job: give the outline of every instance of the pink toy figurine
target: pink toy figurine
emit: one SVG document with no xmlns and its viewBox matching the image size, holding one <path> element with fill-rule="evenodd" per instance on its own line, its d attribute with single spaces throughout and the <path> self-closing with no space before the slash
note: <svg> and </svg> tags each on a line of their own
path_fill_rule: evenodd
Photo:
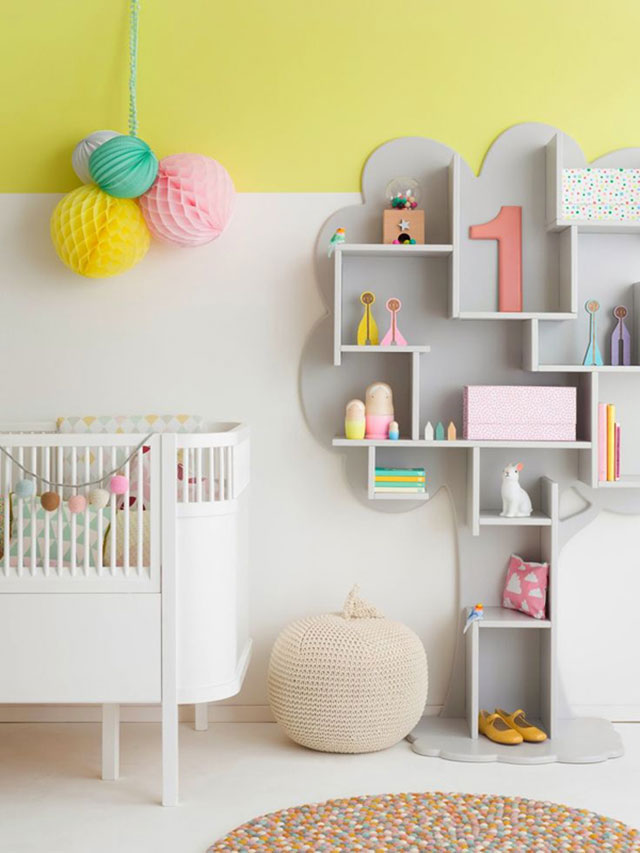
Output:
<svg viewBox="0 0 640 853">
<path fill-rule="evenodd" d="M 394 418 L 393 400 L 391 387 L 383 382 L 377 382 L 370 385 L 366 390 L 365 401 L 366 423 L 366 439 L 384 440 L 388 439 L 390 425 Z"/>
<path fill-rule="evenodd" d="M 407 341 L 400 332 L 397 326 L 397 314 L 402 306 L 400 299 L 396 298 L 389 298 L 386 303 L 386 307 L 391 316 L 390 326 L 381 343 L 382 346 L 388 346 L 392 345 L 403 346 L 407 346 Z"/>
</svg>

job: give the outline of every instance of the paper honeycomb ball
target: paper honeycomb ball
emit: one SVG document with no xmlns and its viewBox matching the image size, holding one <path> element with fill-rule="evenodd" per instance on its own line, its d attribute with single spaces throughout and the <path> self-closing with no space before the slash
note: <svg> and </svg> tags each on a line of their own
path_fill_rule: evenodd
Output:
<svg viewBox="0 0 640 853">
<path fill-rule="evenodd" d="M 89 170 L 92 180 L 104 191 L 110 195 L 119 198 L 136 198 L 148 190 L 154 182 L 158 169 L 158 160 L 146 142 L 134 136 L 119 135 L 106 141 L 92 152 L 89 158 Z"/>
<path fill-rule="evenodd" d="M 92 153 L 100 146 L 107 141 L 122 134 L 111 130 L 99 130 L 90 134 L 77 143 L 72 154 L 72 165 L 76 174 L 83 183 L 91 183 L 92 181 L 89 169 L 89 159 Z"/>
<path fill-rule="evenodd" d="M 181 246 L 190 247 L 202 245 L 218 237 L 227 225 L 233 210 L 235 191 L 230 175 L 220 163 L 204 155 L 183 153 L 172 155 L 160 160 L 156 182 L 139 200 L 147 224 L 153 236 L 162 241 Z"/>
<path fill-rule="evenodd" d="M 134 200 L 113 198 L 97 187 L 85 185 L 65 195 L 56 206 L 51 219 L 51 237 L 60 259 L 76 273 L 92 278 L 100 278 L 116 275 L 130 269 L 143 258 L 149 248 L 150 236 L 138 204 Z"/>
</svg>

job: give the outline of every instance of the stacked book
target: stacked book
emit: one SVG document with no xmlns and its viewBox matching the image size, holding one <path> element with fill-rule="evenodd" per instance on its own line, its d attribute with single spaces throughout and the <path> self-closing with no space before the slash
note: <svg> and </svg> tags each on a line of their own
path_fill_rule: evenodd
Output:
<svg viewBox="0 0 640 853">
<path fill-rule="evenodd" d="M 392 468 L 376 467 L 374 490 L 375 494 L 397 495 L 410 494 L 425 494 L 426 488 L 425 468 Z"/>
<path fill-rule="evenodd" d="M 620 479 L 620 425 L 616 420 L 616 407 L 612 404 L 598 403 L 598 481 L 616 481 Z"/>
</svg>

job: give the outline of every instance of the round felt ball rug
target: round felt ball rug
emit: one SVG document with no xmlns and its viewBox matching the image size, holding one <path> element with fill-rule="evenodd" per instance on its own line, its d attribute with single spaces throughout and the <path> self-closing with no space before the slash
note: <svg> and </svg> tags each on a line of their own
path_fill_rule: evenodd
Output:
<svg viewBox="0 0 640 853">
<path fill-rule="evenodd" d="M 246 853 L 276 853 L 280 851 L 309 851 L 315 853 L 346 851 L 404 851 L 408 853 L 419 851 L 512 851 L 549 853 L 573 851 L 577 853 L 600 853 L 606 851 L 633 853 L 640 850 L 640 833 L 621 823 L 590 812 L 552 803 L 509 797 L 431 792 L 422 794 L 394 794 L 333 800 L 318 804 L 307 804 L 259 817 L 238 828 L 209 848 L 208 853 L 240 851 Z"/>
</svg>

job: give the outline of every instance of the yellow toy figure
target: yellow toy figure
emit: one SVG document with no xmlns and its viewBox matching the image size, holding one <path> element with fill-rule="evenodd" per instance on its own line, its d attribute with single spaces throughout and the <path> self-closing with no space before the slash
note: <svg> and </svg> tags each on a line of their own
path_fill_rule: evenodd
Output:
<svg viewBox="0 0 640 853">
<path fill-rule="evenodd" d="M 377 325 L 373 316 L 371 309 L 376 297 L 372 292 L 366 291 L 360 295 L 360 300 L 364 307 L 364 313 L 357 330 L 357 342 L 358 346 L 373 345 L 378 345 L 379 341 L 379 335 Z"/>
<path fill-rule="evenodd" d="M 347 403 L 345 417 L 345 436 L 347 439 L 360 440 L 365 438 L 365 403 L 358 399 L 353 399 Z"/>
</svg>

